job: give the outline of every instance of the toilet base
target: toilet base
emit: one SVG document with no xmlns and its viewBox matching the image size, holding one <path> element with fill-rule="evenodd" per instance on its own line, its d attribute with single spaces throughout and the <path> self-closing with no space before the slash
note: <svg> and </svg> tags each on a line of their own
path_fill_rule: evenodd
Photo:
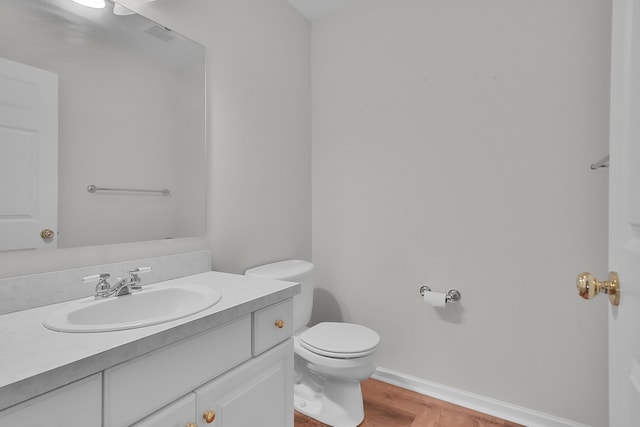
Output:
<svg viewBox="0 0 640 427">
<path fill-rule="evenodd" d="M 294 407 L 297 411 L 332 427 L 356 427 L 363 421 L 364 417 L 362 394 L 359 381 L 341 381 L 333 378 L 329 379 L 325 378 L 320 385 L 317 380 L 312 384 L 302 382 L 294 384 Z"/>
</svg>

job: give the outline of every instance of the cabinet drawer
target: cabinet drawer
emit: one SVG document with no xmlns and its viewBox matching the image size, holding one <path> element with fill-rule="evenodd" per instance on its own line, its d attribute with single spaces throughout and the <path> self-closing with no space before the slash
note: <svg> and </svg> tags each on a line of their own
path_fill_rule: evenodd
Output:
<svg viewBox="0 0 640 427">
<path fill-rule="evenodd" d="M 105 371 L 104 376 L 105 389 L 104 396 L 104 405 L 105 427 L 116 427 L 127 426 L 188 393 L 198 386 L 239 364 L 251 357 L 251 321 L 249 315 L 196 336 L 116 366 Z"/>
<path fill-rule="evenodd" d="M 102 398 L 101 393 L 102 383 L 100 373 L 60 388 L 37 397 L 18 405 L 0 412 L 0 426 L 13 426 L 48 427 L 52 425 L 70 427 L 100 427 L 102 420 Z"/>
<path fill-rule="evenodd" d="M 253 313 L 253 356 L 257 355 L 285 340 L 291 336 L 293 332 L 293 298 L 289 299 L 262 309 Z"/>
</svg>

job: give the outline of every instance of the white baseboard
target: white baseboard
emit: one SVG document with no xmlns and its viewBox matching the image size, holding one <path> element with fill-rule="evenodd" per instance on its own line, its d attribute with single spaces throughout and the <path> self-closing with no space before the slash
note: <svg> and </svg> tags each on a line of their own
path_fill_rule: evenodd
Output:
<svg viewBox="0 0 640 427">
<path fill-rule="evenodd" d="M 474 410 L 500 418 L 530 427 L 590 427 L 583 424 L 501 401 L 428 381 L 387 369 L 378 367 L 372 377 L 372 378 L 435 398 Z"/>
</svg>

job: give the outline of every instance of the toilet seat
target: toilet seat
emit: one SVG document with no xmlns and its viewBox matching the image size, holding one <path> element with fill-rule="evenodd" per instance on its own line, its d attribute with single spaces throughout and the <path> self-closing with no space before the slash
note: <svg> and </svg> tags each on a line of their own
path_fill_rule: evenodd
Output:
<svg viewBox="0 0 640 427">
<path fill-rule="evenodd" d="M 361 325 L 337 322 L 323 322 L 314 326 L 302 333 L 299 337 L 299 341 L 300 345 L 311 352 L 323 356 L 333 358 L 347 359 L 363 357 L 371 354 L 375 352 L 379 343 L 380 339 L 379 335 L 374 331 Z"/>
</svg>

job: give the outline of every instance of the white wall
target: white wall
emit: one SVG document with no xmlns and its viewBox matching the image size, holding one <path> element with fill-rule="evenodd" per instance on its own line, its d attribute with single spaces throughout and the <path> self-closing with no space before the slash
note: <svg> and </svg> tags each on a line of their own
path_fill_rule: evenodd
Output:
<svg viewBox="0 0 640 427">
<path fill-rule="evenodd" d="M 607 425 L 606 300 L 585 303 L 577 297 L 574 284 L 576 275 L 586 269 L 606 277 L 607 171 L 589 171 L 589 165 L 607 153 L 610 3 L 593 0 L 542 1 L 508 0 L 396 1 L 354 0 L 347 9 L 314 23 L 312 32 L 313 190 L 313 258 L 318 274 L 314 320 L 342 319 L 367 325 L 381 333 L 380 366 L 413 376 L 595 426 Z M 417 288 L 424 283 L 441 292 L 456 287 L 462 294 L 462 303 L 440 310 L 422 304 Z"/>
<path fill-rule="evenodd" d="M 311 259 L 311 200 L 310 97 L 310 24 L 284 0 L 191 0 L 186 2 L 160 2 L 143 5 L 140 9 L 146 15 L 206 46 L 208 50 L 209 135 L 212 142 L 209 148 L 210 183 L 207 227 L 209 242 L 214 254 L 214 269 L 241 274 L 246 268 L 271 261 L 293 258 Z"/>
</svg>

